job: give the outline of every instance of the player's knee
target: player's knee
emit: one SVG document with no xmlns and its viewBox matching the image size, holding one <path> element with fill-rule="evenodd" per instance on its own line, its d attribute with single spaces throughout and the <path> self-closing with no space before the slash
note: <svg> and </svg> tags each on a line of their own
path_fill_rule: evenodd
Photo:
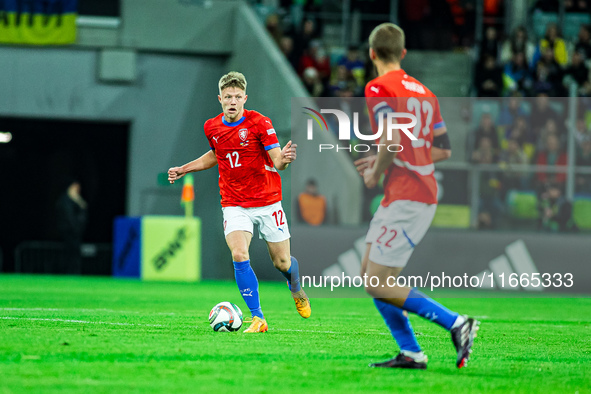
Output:
<svg viewBox="0 0 591 394">
<path fill-rule="evenodd" d="M 275 268 L 283 272 L 285 272 L 290 268 L 291 262 L 290 256 L 281 256 L 273 258 L 273 262 Z"/>
<path fill-rule="evenodd" d="M 237 249 L 233 250 L 232 249 L 232 253 L 233 261 L 238 262 L 249 260 L 249 254 L 247 250 Z"/>
</svg>

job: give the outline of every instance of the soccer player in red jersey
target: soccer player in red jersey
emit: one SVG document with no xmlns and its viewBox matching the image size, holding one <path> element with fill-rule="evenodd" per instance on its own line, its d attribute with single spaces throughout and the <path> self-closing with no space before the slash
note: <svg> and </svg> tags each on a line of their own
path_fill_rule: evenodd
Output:
<svg viewBox="0 0 591 394">
<path fill-rule="evenodd" d="M 260 306 L 258 279 L 250 266 L 249 247 L 253 233 L 253 225 L 258 224 L 260 237 L 266 241 L 271 259 L 274 265 L 287 279 L 297 310 L 302 317 L 307 318 L 311 315 L 310 301 L 300 285 L 298 261 L 290 254 L 290 235 L 286 218 L 281 203 L 282 198 L 281 179 L 277 170 L 285 170 L 296 158 L 296 145 L 289 141 L 282 150 L 270 119 L 255 111 L 245 109 L 247 83 L 243 73 L 231 72 L 220 78 L 218 99 L 222 107 L 222 114 L 206 121 L 203 129 L 212 149 L 197 159 L 179 167 L 173 167 L 168 170 L 168 179 L 172 184 L 187 173 L 205 170 L 218 165 L 219 173 L 219 183 L 226 241 L 231 252 L 234 264 L 236 281 L 242 296 L 252 314 L 252 323 L 245 333 L 266 332 L 268 327 Z"/>
<path fill-rule="evenodd" d="M 445 124 L 441 116 L 437 99 L 430 90 L 403 70 L 400 64 L 406 53 L 404 31 L 394 24 L 384 23 L 375 28 L 369 37 L 370 57 L 378 72 L 378 77 L 368 83 L 364 89 L 373 130 L 385 127 L 389 113 L 403 113 L 415 115 L 417 124 L 411 129 L 414 139 L 399 130 L 395 130 L 389 135 L 384 131 L 379 143 L 386 146 L 395 145 L 394 149 L 380 149 L 377 155 L 356 161 L 357 168 L 367 187 L 374 188 L 384 174 L 384 197 L 370 224 L 366 240 L 367 247 L 362 264 L 362 274 L 379 277 L 380 284 L 374 287 L 368 284 L 366 290 L 371 296 L 400 348 L 400 353 L 394 358 L 385 362 L 369 365 L 375 367 L 426 369 L 427 359 L 417 341 L 407 316 L 407 311 L 415 313 L 438 324 L 450 332 L 457 352 L 456 366 L 460 368 L 466 365 L 479 323 L 474 319 L 451 311 L 414 288 L 398 286 L 390 287 L 385 285 L 389 277 L 398 277 L 408 261 L 414 249 L 424 236 L 432 221 L 437 205 L 437 185 L 434 175 L 434 162 L 450 158 L 451 148 Z"/>
</svg>

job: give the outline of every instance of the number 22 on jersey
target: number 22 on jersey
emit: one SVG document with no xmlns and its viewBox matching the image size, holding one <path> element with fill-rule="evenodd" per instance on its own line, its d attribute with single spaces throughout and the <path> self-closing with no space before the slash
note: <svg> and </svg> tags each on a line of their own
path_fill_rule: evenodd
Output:
<svg viewBox="0 0 591 394">
<path fill-rule="evenodd" d="M 417 123 L 413 130 L 413 134 L 417 139 L 416 141 L 412 141 L 412 146 L 416 148 L 425 146 L 426 140 L 421 135 L 421 130 L 424 137 L 430 133 L 431 124 L 433 119 L 433 106 L 430 101 L 425 100 L 421 102 L 416 97 L 412 97 L 407 100 L 407 110 L 414 112 L 417 120 Z M 423 114 L 426 116 L 424 127 L 423 125 Z"/>
</svg>

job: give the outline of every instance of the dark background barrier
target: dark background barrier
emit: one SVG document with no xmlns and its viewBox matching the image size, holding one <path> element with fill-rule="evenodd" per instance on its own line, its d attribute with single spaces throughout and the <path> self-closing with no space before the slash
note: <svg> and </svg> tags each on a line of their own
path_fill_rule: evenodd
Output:
<svg viewBox="0 0 591 394">
<path fill-rule="evenodd" d="M 542 292 L 581 293 L 591 293 L 591 266 L 589 262 L 589 253 L 591 249 L 591 238 L 587 235 L 571 234 L 470 231 L 431 229 L 416 249 L 403 273 L 404 276 L 415 275 L 426 276 L 428 272 L 432 275 L 439 275 L 443 272 L 449 276 L 480 275 L 486 270 L 493 272 L 496 266 L 497 272 L 508 265 L 508 273 L 530 273 L 529 253 L 534 268 L 541 274 L 571 273 L 573 277 L 573 286 L 569 288 L 563 287 L 547 287 Z M 367 227 L 306 227 L 296 226 L 291 228 L 292 238 L 292 254 L 300 260 L 300 274 L 309 276 L 332 275 L 341 275 L 342 271 L 349 275 L 358 275 L 359 263 L 365 246 L 364 239 Z M 262 270 L 258 269 L 257 274 L 262 275 Z"/>
</svg>

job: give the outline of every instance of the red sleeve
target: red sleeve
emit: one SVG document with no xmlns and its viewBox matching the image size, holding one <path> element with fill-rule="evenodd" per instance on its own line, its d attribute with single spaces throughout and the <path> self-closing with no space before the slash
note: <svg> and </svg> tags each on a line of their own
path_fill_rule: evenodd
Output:
<svg viewBox="0 0 591 394">
<path fill-rule="evenodd" d="M 207 120 L 204 125 L 204 132 L 210 146 L 211 150 L 215 150 L 214 143 L 211 138 L 211 130 L 210 128 L 211 120 Z"/>
<path fill-rule="evenodd" d="M 276 133 L 271 121 L 268 117 L 262 117 L 258 123 L 259 138 L 266 151 L 280 146 Z"/>
</svg>

